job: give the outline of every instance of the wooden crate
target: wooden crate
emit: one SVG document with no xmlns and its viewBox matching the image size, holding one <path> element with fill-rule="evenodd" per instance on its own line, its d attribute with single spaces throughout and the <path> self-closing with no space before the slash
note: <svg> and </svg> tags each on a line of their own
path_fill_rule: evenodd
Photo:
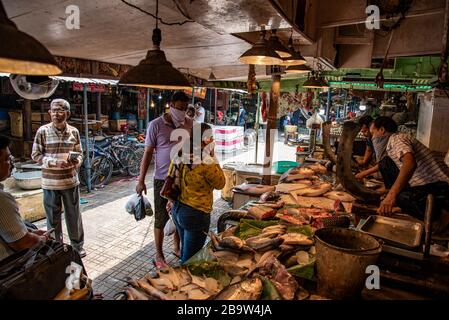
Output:
<svg viewBox="0 0 449 320">
<path fill-rule="evenodd" d="M 109 127 L 110 131 L 119 132 L 117 131 L 122 131 L 121 128 L 122 126 L 127 124 L 127 120 L 125 119 L 122 119 L 118 120 L 109 120 Z"/>
<path fill-rule="evenodd" d="M 32 122 L 39 122 L 39 124 L 42 120 L 44 123 L 48 123 L 51 122 L 51 118 L 49 113 L 47 112 L 42 113 L 40 112 L 32 112 Z M 43 115 L 42 119 L 41 121 L 41 115 Z"/>
<path fill-rule="evenodd" d="M 10 111 L 9 113 L 11 121 L 10 120 L 11 131 L 11 135 L 14 137 L 19 137 L 19 138 L 23 137 L 23 119 L 22 112 L 20 111 Z"/>
</svg>

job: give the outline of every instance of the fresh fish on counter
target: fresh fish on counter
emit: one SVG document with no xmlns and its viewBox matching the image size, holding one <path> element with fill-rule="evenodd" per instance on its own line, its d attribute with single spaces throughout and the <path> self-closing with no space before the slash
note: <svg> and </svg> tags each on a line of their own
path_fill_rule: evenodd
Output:
<svg viewBox="0 0 449 320">
<path fill-rule="evenodd" d="M 281 238 L 275 238 L 273 239 L 261 237 L 252 237 L 254 238 L 247 239 L 246 242 L 248 246 L 257 251 L 261 251 L 261 252 L 265 251 L 272 250 L 279 247 L 283 242 L 284 240 Z"/>
<path fill-rule="evenodd" d="M 305 245 L 303 246 L 313 245 L 313 241 L 306 236 L 306 235 L 299 233 L 288 233 L 284 235 L 280 237 L 280 238 L 284 240 L 283 244 L 288 245 Z"/>
<path fill-rule="evenodd" d="M 127 297 L 127 300 L 151 300 L 151 297 L 141 290 L 136 288 L 130 287 L 128 289 L 127 287 L 124 291 Z"/>
<path fill-rule="evenodd" d="M 312 185 L 312 182 L 308 180 L 306 180 L 310 183 L 306 183 L 300 182 L 302 183 L 298 183 L 286 184 L 288 183 L 283 184 L 279 184 L 275 186 L 277 192 L 286 193 L 290 193 L 290 192 L 306 188 Z"/>
<path fill-rule="evenodd" d="M 332 200 L 337 200 L 343 202 L 352 202 L 356 200 L 353 196 L 348 193 L 341 191 L 331 191 L 324 194 L 324 197 L 328 198 Z"/>
<path fill-rule="evenodd" d="M 323 195 L 328 192 L 332 189 L 332 185 L 329 183 L 321 183 L 320 185 L 314 186 L 309 187 L 295 191 L 295 194 L 300 196 L 313 197 L 318 197 Z"/>
<path fill-rule="evenodd" d="M 263 283 L 260 279 L 256 277 L 256 278 L 247 279 L 229 286 L 225 288 L 219 293 L 215 296 L 214 300 L 258 300 L 261 295 L 263 287 Z"/>
<path fill-rule="evenodd" d="M 261 206 L 265 208 L 269 208 L 278 209 L 282 208 L 285 204 L 283 201 L 278 201 L 276 202 L 257 202 L 252 205 L 253 206 Z"/>
<path fill-rule="evenodd" d="M 147 280 L 146 278 L 142 279 L 136 280 L 138 287 L 139 288 L 140 288 L 148 295 L 158 300 L 167 300 L 167 298 L 166 294 L 152 286 Z"/>
<path fill-rule="evenodd" d="M 217 259 L 219 262 L 224 261 L 228 262 L 235 263 L 237 262 L 239 258 L 239 254 L 238 253 L 222 250 L 224 251 L 217 251 L 213 252 L 213 254 Z"/>
<path fill-rule="evenodd" d="M 260 201 L 263 202 L 276 202 L 279 200 L 280 196 L 279 192 L 271 191 L 270 192 L 266 192 L 261 195 L 260 197 Z"/>
<path fill-rule="evenodd" d="M 254 184 L 243 184 L 238 186 L 237 186 L 233 189 L 240 191 L 253 194 L 256 195 L 261 195 L 267 192 L 270 192 L 275 191 L 275 186 L 260 185 Z"/>
<path fill-rule="evenodd" d="M 327 172 L 327 168 L 324 166 L 318 163 L 314 163 L 316 164 L 307 165 L 307 167 L 315 172 L 315 174 L 325 174 Z"/>
<path fill-rule="evenodd" d="M 271 218 L 275 216 L 277 211 L 273 208 L 267 207 L 260 205 L 256 205 L 258 206 L 251 206 L 248 210 L 249 215 L 252 217 L 257 220 L 262 220 Z"/>
<path fill-rule="evenodd" d="M 228 236 L 219 240 L 219 245 L 224 248 L 237 249 L 237 250 L 242 249 L 245 244 L 245 242 L 241 239 L 235 236 Z"/>
<path fill-rule="evenodd" d="M 258 270 L 259 274 L 267 277 L 275 286 L 281 296 L 286 300 L 293 300 L 296 292 L 299 286 L 293 276 L 289 273 L 284 265 L 275 257 L 271 254 L 263 256 L 258 264 Z"/>
<path fill-rule="evenodd" d="M 284 233 L 287 231 L 287 226 L 278 224 L 278 225 L 271 226 L 267 227 L 262 230 L 262 234 L 267 233 L 274 232 L 278 232 L 283 234 Z"/>
</svg>

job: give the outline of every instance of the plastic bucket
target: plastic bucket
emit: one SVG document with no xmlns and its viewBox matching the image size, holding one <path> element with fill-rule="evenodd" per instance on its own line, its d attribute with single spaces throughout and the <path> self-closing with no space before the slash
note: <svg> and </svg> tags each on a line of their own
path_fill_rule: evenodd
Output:
<svg viewBox="0 0 449 320">
<path fill-rule="evenodd" d="M 316 260 L 316 271 L 318 282 L 318 294 L 334 299 L 351 299 L 358 298 L 365 285 L 366 280 L 368 276 L 366 272 L 367 267 L 371 265 L 375 265 L 382 250 L 381 244 L 373 237 L 364 233 L 352 230 L 340 228 L 323 228 L 315 232 Z"/>
</svg>

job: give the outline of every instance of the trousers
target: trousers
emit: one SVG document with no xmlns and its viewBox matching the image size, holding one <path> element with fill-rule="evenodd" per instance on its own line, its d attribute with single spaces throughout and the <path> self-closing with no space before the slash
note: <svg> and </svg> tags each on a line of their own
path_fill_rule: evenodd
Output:
<svg viewBox="0 0 449 320">
<path fill-rule="evenodd" d="M 44 196 L 44 206 L 46 214 L 47 224 L 47 229 L 55 228 L 55 232 L 52 235 L 56 241 L 63 242 L 63 236 L 61 218 L 63 210 L 64 213 L 67 229 L 70 240 L 70 244 L 78 251 L 82 250 L 84 243 L 84 233 L 82 219 L 79 204 L 80 199 L 79 190 L 79 185 L 73 188 L 64 190 L 43 190 Z"/>
</svg>

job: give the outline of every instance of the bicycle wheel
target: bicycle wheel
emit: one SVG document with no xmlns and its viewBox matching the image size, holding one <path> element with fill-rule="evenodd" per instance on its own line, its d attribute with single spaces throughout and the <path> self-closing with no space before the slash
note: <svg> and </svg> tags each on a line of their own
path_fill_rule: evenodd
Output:
<svg viewBox="0 0 449 320">
<path fill-rule="evenodd" d="M 128 175 L 134 177 L 139 175 L 140 173 L 140 165 L 141 159 L 134 153 L 126 153 L 123 162 L 124 166 L 125 165 L 127 172 Z"/>
<path fill-rule="evenodd" d="M 111 160 L 106 157 L 102 156 L 98 156 L 93 159 L 91 166 L 91 184 L 92 188 L 96 188 L 102 185 L 106 185 L 109 182 L 113 172 L 113 164 Z"/>
</svg>

